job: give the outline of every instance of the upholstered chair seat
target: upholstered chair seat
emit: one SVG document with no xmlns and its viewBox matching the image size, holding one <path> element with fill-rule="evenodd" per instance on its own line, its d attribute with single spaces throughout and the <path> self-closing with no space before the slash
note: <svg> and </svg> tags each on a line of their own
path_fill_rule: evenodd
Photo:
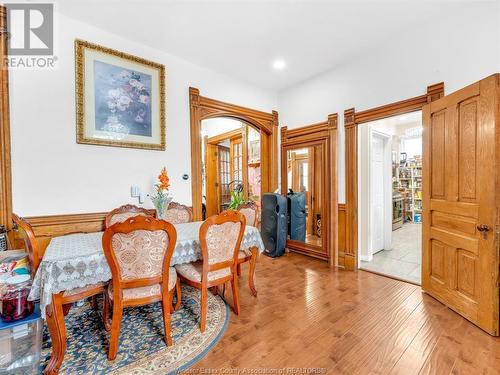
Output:
<svg viewBox="0 0 500 375">
<path fill-rule="evenodd" d="M 156 297 L 161 298 L 161 284 L 155 284 L 155 285 L 126 289 L 122 289 L 122 297 L 124 301 L 129 301 L 137 299 L 147 298 L 152 297 Z M 176 287 L 177 277 L 176 271 L 174 267 L 169 267 L 169 279 L 168 290 L 171 291 Z M 108 289 L 108 295 L 110 299 L 113 299 L 113 290 L 112 283 Z"/>
<path fill-rule="evenodd" d="M 246 249 L 244 250 L 240 250 L 238 256 L 239 259 L 244 259 L 252 256 L 252 252 L 250 250 Z"/>
<path fill-rule="evenodd" d="M 107 283 L 101 282 L 99 283 L 94 284 L 83 286 L 85 287 L 80 287 L 68 290 L 64 292 L 63 297 L 68 297 L 72 296 L 89 291 L 100 287 L 104 287 Z"/>
<path fill-rule="evenodd" d="M 201 282 L 203 270 L 203 261 L 196 261 L 198 262 L 175 265 L 175 269 L 177 270 L 178 274 L 186 279 L 197 282 Z M 231 275 L 231 270 L 229 267 L 222 269 L 208 272 L 208 281 L 213 281 L 217 279 L 223 278 Z"/>
</svg>

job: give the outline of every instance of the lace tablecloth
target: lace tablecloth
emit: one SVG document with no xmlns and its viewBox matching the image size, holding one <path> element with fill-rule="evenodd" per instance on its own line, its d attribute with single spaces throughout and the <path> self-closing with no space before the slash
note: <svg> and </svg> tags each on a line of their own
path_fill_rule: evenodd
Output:
<svg viewBox="0 0 500 375">
<path fill-rule="evenodd" d="M 105 282 L 111 279 L 111 272 L 103 252 L 102 243 L 102 232 L 75 234 L 53 238 L 49 244 L 35 276 L 29 297 L 30 301 L 40 299 L 41 314 L 45 318 L 45 307 L 51 303 L 52 294 L 101 282 Z M 183 224 L 176 224 L 177 236 L 177 243 L 171 261 L 171 265 L 193 262 L 201 258 L 201 250 L 199 240 L 199 228 L 203 222 L 194 222 Z M 262 253 L 264 246 L 259 231 L 256 227 L 246 226 L 241 248 L 245 250 L 256 246 Z"/>
</svg>

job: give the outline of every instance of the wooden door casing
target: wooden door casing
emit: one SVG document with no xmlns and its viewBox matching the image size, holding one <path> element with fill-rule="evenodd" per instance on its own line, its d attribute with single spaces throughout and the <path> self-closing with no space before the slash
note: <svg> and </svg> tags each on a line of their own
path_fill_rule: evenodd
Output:
<svg viewBox="0 0 500 375">
<path fill-rule="evenodd" d="M 325 122 L 292 129 L 281 127 L 281 193 L 286 196 L 288 181 L 288 151 L 303 148 L 313 148 L 320 149 L 315 157 L 318 167 L 315 173 L 316 177 L 321 175 L 321 202 L 317 202 L 321 209 L 321 226 L 322 230 L 321 241 L 321 246 L 291 240 L 287 240 L 287 248 L 294 251 L 327 260 L 331 266 L 338 266 L 338 228 L 337 179 L 337 114 L 331 114 Z"/>
<path fill-rule="evenodd" d="M 338 263 L 344 265 L 345 269 L 354 270 L 358 268 L 358 166 L 358 126 L 362 125 L 369 122 L 416 111 L 421 110 L 424 105 L 444 96 L 444 83 L 440 83 L 428 86 L 425 94 L 379 107 L 357 112 L 353 107 L 344 111 L 344 123 L 345 131 L 344 135 L 345 151 L 345 224 L 346 228 L 345 233 L 345 251 L 340 253 Z"/>
<path fill-rule="evenodd" d="M 499 154 L 494 150 L 500 145 L 497 128 L 498 118 L 499 75 L 494 75 L 435 101 L 423 107 L 423 247 L 422 286 L 425 291 L 491 334 L 498 335 L 499 303 L 498 275 L 499 269 L 499 247 L 495 232 L 498 224 L 498 165 Z M 489 232 L 482 232 L 478 230 L 483 223 L 490 228 Z"/>
<path fill-rule="evenodd" d="M 202 161 L 201 157 L 202 139 L 200 136 L 201 126 L 201 121 L 205 119 L 222 117 L 240 120 L 251 125 L 260 132 L 261 144 L 261 187 L 262 193 L 274 191 L 278 186 L 278 113 L 275 111 L 268 113 L 201 96 L 198 89 L 190 87 L 189 92 L 190 114 L 191 160 L 191 173 L 193 220 L 201 220 L 202 216 Z"/>
</svg>

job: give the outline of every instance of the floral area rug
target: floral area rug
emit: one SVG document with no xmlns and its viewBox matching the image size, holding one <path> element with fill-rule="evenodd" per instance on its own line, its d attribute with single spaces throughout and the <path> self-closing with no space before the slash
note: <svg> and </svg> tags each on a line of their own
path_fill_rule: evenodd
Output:
<svg viewBox="0 0 500 375">
<path fill-rule="evenodd" d="M 124 309 L 120 335 L 118 355 L 114 361 L 108 361 L 107 356 L 109 335 L 104 329 L 100 312 L 93 310 L 88 302 L 83 307 L 73 307 L 65 319 L 67 330 L 67 348 L 60 374 L 167 374 L 179 372 L 188 368 L 205 356 L 220 339 L 226 330 L 229 317 L 229 308 L 220 297 L 208 293 L 208 303 L 206 329 L 203 335 L 199 329 L 200 292 L 196 289 L 183 285 L 181 308 L 171 315 L 173 345 L 169 347 L 165 346 L 161 302 L 145 306 Z M 41 372 L 45 367 L 50 357 L 51 343 L 47 328 L 45 325 L 43 339 Z"/>
</svg>

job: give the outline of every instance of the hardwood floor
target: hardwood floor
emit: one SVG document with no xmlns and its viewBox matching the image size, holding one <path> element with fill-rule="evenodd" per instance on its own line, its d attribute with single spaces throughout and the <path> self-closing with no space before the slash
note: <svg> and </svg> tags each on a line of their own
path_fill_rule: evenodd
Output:
<svg viewBox="0 0 500 375">
<path fill-rule="evenodd" d="M 354 272 L 330 269 L 325 262 L 292 253 L 277 259 L 260 256 L 256 274 L 259 295 L 256 299 L 251 296 L 246 283 L 247 267 L 243 267 L 240 288 L 241 313 L 238 317 L 231 313 L 229 326 L 224 336 L 208 355 L 187 372 L 192 373 L 207 373 L 211 369 L 220 373 L 239 373 L 233 369 L 260 369 L 259 374 L 279 373 L 273 369 L 290 368 L 309 368 L 320 369 L 315 373 L 351 374 L 500 374 L 500 339 L 492 337 L 421 291 L 420 287 L 363 271 Z M 285 370 L 284 374 L 307 373 L 292 369 Z"/>
</svg>

